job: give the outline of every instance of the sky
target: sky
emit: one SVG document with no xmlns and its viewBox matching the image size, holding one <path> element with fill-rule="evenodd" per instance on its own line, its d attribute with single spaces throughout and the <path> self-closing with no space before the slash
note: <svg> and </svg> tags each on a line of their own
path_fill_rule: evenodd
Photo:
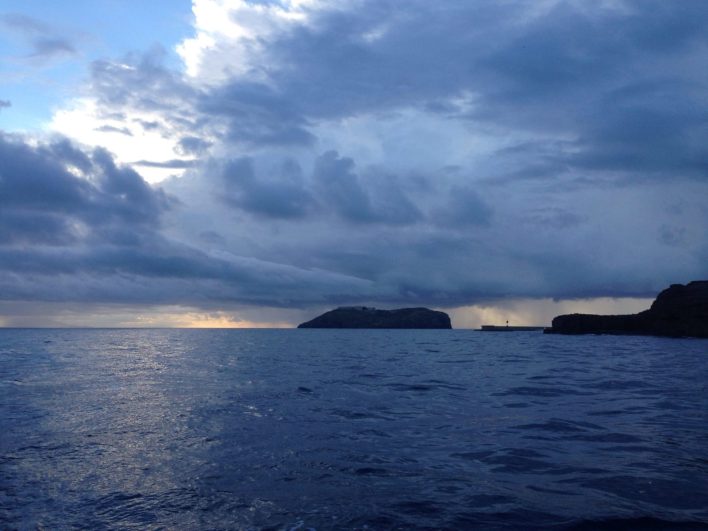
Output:
<svg viewBox="0 0 708 531">
<path fill-rule="evenodd" d="M 554 315 L 571 312 L 624 313 L 647 309 L 655 295 L 670 284 L 708 278 L 708 8 L 704 0 L 528 0 L 344 0 L 100 0 L 0 2 L 0 326 L 123 326 L 288 327 L 339 305 L 364 304 L 383 308 L 423 306 L 449 311 L 457 328 L 483 324 L 548 324 Z"/>
</svg>

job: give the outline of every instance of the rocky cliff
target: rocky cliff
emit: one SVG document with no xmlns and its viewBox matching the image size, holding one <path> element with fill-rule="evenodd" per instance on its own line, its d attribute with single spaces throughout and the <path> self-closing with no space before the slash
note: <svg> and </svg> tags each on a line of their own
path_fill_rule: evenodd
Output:
<svg viewBox="0 0 708 531">
<path fill-rule="evenodd" d="M 327 328 L 384 329 L 451 329 L 451 322 L 449 317 L 446 313 L 425 308 L 407 308 L 391 310 L 380 310 L 368 307 L 341 307 L 327 312 L 310 321 L 300 324 L 297 328 Z"/>
<path fill-rule="evenodd" d="M 553 319 L 551 328 L 545 330 L 546 333 L 577 334 L 593 333 L 600 334 L 627 334 L 708 338 L 708 281 L 693 281 L 686 285 L 676 284 L 661 292 L 648 310 L 633 315 L 598 315 L 578 314 L 562 315 Z"/>
</svg>

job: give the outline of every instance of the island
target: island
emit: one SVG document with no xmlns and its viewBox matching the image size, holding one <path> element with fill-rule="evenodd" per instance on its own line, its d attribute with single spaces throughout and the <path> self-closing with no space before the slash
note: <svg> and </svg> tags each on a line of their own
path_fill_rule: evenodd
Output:
<svg viewBox="0 0 708 531">
<path fill-rule="evenodd" d="M 405 308 L 389 310 L 384 310 L 363 306 L 351 306 L 347 307 L 341 307 L 327 312 L 307 322 L 300 324 L 297 328 L 335 328 L 358 329 L 452 329 L 451 322 L 449 316 L 443 312 L 421 307 L 417 308 Z"/>
<path fill-rule="evenodd" d="M 708 338 L 708 281 L 693 281 L 686 285 L 674 284 L 660 293 L 649 309 L 636 314 L 624 315 L 607 315 L 575 314 L 561 315 L 554 318 L 551 327 L 546 329 L 543 333 L 560 334 L 611 334 L 650 335 L 674 337 L 685 337 Z"/>
<path fill-rule="evenodd" d="M 482 325 L 479 331 L 488 332 L 522 332 L 537 331 L 541 331 L 546 328 L 542 326 L 512 326 L 508 325 Z"/>
</svg>

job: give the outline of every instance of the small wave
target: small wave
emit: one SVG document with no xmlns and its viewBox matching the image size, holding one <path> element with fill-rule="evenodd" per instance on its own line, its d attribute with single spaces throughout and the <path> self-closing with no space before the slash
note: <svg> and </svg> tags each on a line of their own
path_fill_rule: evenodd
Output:
<svg viewBox="0 0 708 531">
<path fill-rule="evenodd" d="M 435 389 L 435 386 L 431 385 L 421 384 L 406 384 L 397 383 L 393 384 L 389 384 L 388 387 L 397 391 L 406 391 L 423 392 L 427 392 Z"/>
<path fill-rule="evenodd" d="M 14 343 L 0 347 L 0 417 L 6 429 L 0 435 L 0 528 L 177 529 L 382 529 L 585 530 L 594 529 L 708 529 L 708 508 L 705 345 L 644 339 L 652 348 L 635 347 L 615 351 L 627 338 L 528 337 L 522 345 L 513 337 L 475 335 L 464 344 L 447 344 L 447 336 L 413 332 L 393 338 L 359 331 L 338 344 L 339 331 L 329 341 L 284 331 L 238 331 L 62 332 L 4 331 Z M 136 357 L 117 347 L 139 344 L 144 355 Z M 53 353 L 66 337 L 73 342 Z M 52 339 L 57 344 L 45 348 L 42 339 Z M 441 351 L 426 357 L 424 349 Z"/>
<path fill-rule="evenodd" d="M 693 521 L 674 521 L 651 517 L 639 517 L 635 518 L 610 518 L 602 520 L 583 520 L 564 527 L 563 531 L 624 531 L 631 530 L 654 531 L 683 531 L 704 530 L 708 529 L 708 523 Z"/>
<path fill-rule="evenodd" d="M 414 500 L 397 503 L 394 507 L 405 514 L 417 516 L 431 516 L 442 512 L 443 508 L 431 501 L 425 500 Z"/>
<path fill-rule="evenodd" d="M 512 408 L 526 408 L 531 406 L 531 404 L 524 402 L 513 402 L 515 403 L 511 403 L 503 404 L 503 407 Z"/>
<path fill-rule="evenodd" d="M 354 470 L 354 474 L 360 476 L 376 476 L 381 477 L 393 475 L 387 470 L 382 468 L 368 467 L 362 467 Z"/>
<path fill-rule="evenodd" d="M 589 395 L 593 393 L 583 392 L 568 388 L 552 387 L 515 387 L 505 391 L 496 393 L 492 393 L 492 396 L 530 396 L 548 398 L 569 396 L 574 395 L 578 396 Z"/>
<path fill-rule="evenodd" d="M 387 417 L 368 411 L 360 411 L 337 408 L 337 409 L 330 410 L 332 414 L 346 419 L 353 420 L 382 419 L 384 419 Z"/>
<path fill-rule="evenodd" d="M 611 433 L 595 434 L 586 434 L 564 437 L 564 440 L 573 440 L 589 442 L 624 444 L 638 443 L 643 442 L 641 438 L 631 435 L 622 433 L 612 432 Z"/>
<path fill-rule="evenodd" d="M 620 390 L 631 390 L 635 389 L 640 390 L 649 389 L 653 389 L 653 386 L 645 382 L 637 380 L 605 380 L 597 383 L 586 385 L 586 387 L 605 391 Z"/>
<path fill-rule="evenodd" d="M 515 429 L 549 431 L 555 433 L 580 432 L 585 432 L 588 430 L 604 430 L 604 427 L 598 425 L 584 422 L 576 422 L 560 419 L 552 419 L 544 423 L 534 423 L 515 426 Z"/>
</svg>

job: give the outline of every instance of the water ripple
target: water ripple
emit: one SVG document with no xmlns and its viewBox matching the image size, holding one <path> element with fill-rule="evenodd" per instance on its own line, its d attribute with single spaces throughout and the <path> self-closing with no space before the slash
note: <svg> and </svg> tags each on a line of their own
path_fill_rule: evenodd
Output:
<svg viewBox="0 0 708 531">
<path fill-rule="evenodd" d="M 501 529 L 573 530 L 608 529 L 703 529 L 708 527 L 708 344 L 704 341 L 599 336 L 569 337 L 534 334 L 481 334 L 470 331 L 391 331 L 59 330 L 0 330 L 0 529 L 363 529 Z"/>
</svg>

